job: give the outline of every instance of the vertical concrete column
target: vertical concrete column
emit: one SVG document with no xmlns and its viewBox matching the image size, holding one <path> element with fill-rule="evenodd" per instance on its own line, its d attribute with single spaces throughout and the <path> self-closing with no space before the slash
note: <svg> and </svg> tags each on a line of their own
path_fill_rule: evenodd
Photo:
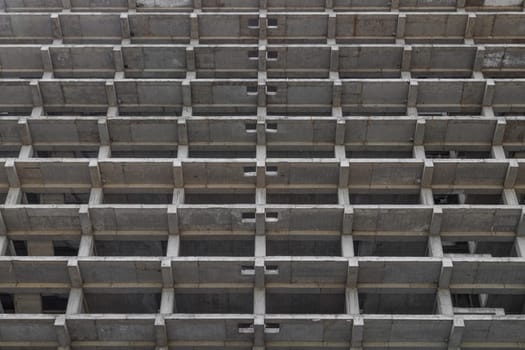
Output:
<svg viewBox="0 0 525 350">
<path fill-rule="evenodd" d="M 40 50 L 42 62 L 44 73 L 42 78 L 45 79 L 49 79 L 53 78 L 53 65 L 51 56 L 49 48 L 49 46 L 42 46 Z"/>
<path fill-rule="evenodd" d="M 36 117 L 45 115 L 45 111 L 43 101 L 43 99 L 40 87 L 39 82 L 38 80 L 34 80 L 29 83 L 31 89 L 33 108 L 31 114 L 32 117 Z"/>
<path fill-rule="evenodd" d="M 405 38 L 406 20 L 406 14 L 404 13 L 399 13 L 398 15 L 398 19 L 396 33 L 396 43 L 403 44 L 405 43 L 404 36 Z"/>
<path fill-rule="evenodd" d="M 57 13 L 52 13 L 50 16 L 50 22 L 51 20 L 53 38 L 54 38 L 53 44 L 61 44 L 63 40 L 62 28 L 61 26 L 60 15 Z"/>
</svg>

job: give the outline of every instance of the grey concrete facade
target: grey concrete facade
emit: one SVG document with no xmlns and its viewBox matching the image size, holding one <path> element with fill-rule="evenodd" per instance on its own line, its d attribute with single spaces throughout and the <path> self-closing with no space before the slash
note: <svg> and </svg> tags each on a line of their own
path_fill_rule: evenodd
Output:
<svg viewBox="0 0 525 350">
<path fill-rule="evenodd" d="M 525 4 L 523 0 L 0 0 L 0 349 L 73 350 L 343 350 L 460 350 L 525 349 Z"/>
</svg>

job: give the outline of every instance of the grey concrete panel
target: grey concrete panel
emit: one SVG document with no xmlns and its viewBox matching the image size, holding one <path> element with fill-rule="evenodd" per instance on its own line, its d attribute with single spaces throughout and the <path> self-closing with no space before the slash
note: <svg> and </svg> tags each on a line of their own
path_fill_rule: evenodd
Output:
<svg viewBox="0 0 525 350">
<path fill-rule="evenodd" d="M 318 232 L 322 234 L 335 233 L 339 233 L 342 226 L 342 209 L 330 208 L 324 208 L 319 206 L 307 208 L 285 208 L 282 206 L 271 206 L 266 209 L 266 213 L 277 213 L 277 219 L 266 221 L 266 232 L 269 234 L 298 233 Z"/>
<path fill-rule="evenodd" d="M 354 210 L 353 229 L 356 233 L 371 234 L 375 233 L 379 234 L 385 232 L 400 232 L 413 234 L 421 234 L 427 232 L 430 226 L 430 222 L 432 214 L 432 208 L 419 208 L 415 207 L 405 208 L 389 208 L 386 206 L 379 207 L 363 206 L 355 206 Z"/>
<path fill-rule="evenodd" d="M 176 258 L 172 260 L 173 277 L 177 287 L 181 288 L 188 284 L 198 284 L 204 287 L 208 284 L 216 284 L 220 285 L 226 283 L 245 284 L 249 289 L 254 281 L 253 267 L 254 265 L 253 258 L 221 258 L 221 264 L 217 264 L 217 259 L 209 258 L 191 258 Z"/>
<path fill-rule="evenodd" d="M 83 144 L 98 145 L 99 141 L 99 137 L 96 119 L 84 120 L 80 119 L 57 119 L 47 120 L 34 119 L 29 122 L 29 127 L 31 131 L 33 142 L 36 144 L 68 144 L 72 145 Z"/>
<path fill-rule="evenodd" d="M 103 14 L 91 15 L 86 15 L 68 14 L 66 15 L 60 15 L 61 30 L 64 42 L 69 43 L 115 43 L 119 41 L 121 37 L 120 20 L 118 15 Z"/>
<path fill-rule="evenodd" d="M 77 46 L 71 47 L 50 47 L 50 52 L 54 73 L 57 78 L 112 78 L 115 72 L 112 48 L 111 46 L 96 47 L 92 46 L 81 47 Z"/>
<path fill-rule="evenodd" d="M 32 43 L 49 43 L 53 38 L 52 33 L 51 22 L 48 14 L 0 14 L 0 43 L 8 43 L 12 42 L 29 44 Z"/>
<path fill-rule="evenodd" d="M 327 28 L 328 16 L 321 14 L 271 14 L 267 17 L 277 22 L 275 26 L 268 26 L 268 39 L 269 43 L 324 43 L 327 35 Z"/>
<path fill-rule="evenodd" d="M 181 82 L 176 80 L 164 81 L 131 80 L 125 81 L 116 81 L 115 85 L 117 96 L 119 106 L 123 113 L 134 114 L 134 113 L 171 114 L 179 114 L 182 107 L 182 95 Z"/>
<path fill-rule="evenodd" d="M 371 341 L 398 343 L 425 341 L 431 343 L 438 348 L 441 348 L 439 343 L 446 343 L 450 333 L 450 329 L 452 325 L 452 319 L 448 319 L 443 317 L 435 317 L 431 318 L 423 316 L 397 316 L 386 318 L 379 316 L 365 316 L 364 337 L 365 341 Z M 408 326 L 412 331 L 409 332 L 403 331 Z"/>
<path fill-rule="evenodd" d="M 350 174 L 349 179 L 350 187 L 371 187 L 380 188 L 388 184 L 389 188 L 396 187 L 403 188 L 418 187 L 422 175 L 423 165 L 420 160 L 406 160 L 402 162 L 397 162 L 394 160 L 384 161 L 380 163 L 371 162 L 366 160 L 352 160 L 350 163 Z"/>
<path fill-rule="evenodd" d="M 276 89 L 275 92 L 267 93 L 267 106 L 269 114 L 305 114 L 300 111 L 308 110 L 310 114 L 330 114 L 332 103 L 332 84 L 324 81 L 299 81 L 289 80 L 287 81 L 275 81 L 267 84 L 270 87 Z"/>
<path fill-rule="evenodd" d="M 423 112 L 468 113 L 479 114 L 482 105 L 485 81 L 463 81 L 439 79 L 440 80 L 429 80 L 418 81 L 417 108 Z"/>
<path fill-rule="evenodd" d="M 199 145 L 225 144 L 229 142 L 241 145 L 256 145 L 256 134 L 251 127 L 256 123 L 255 117 L 251 119 L 239 117 L 240 118 L 210 118 L 192 119 L 187 121 L 188 137 L 191 141 L 191 144 Z"/>
<path fill-rule="evenodd" d="M 78 261 L 84 284 L 85 283 L 92 287 L 96 287 L 99 284 L 105 285 L 113 283 L 117 284 L 121 283 L 122 285 L 129 284 L 144 283 L 148 285 L 156 285 L 160 286 L 162 281 L 160 267 L 160 261 L 155 258 L 136 257 L 132 258 L 108 258 L 90 260 L 88 257 Z"/>
<path fill-rule="evenodd" d="M 166 206 L 149 206 L 145 207 L 141 205 L 136 205 L 133 209 L 128 206 L 124 207 L 120 205 L 103 206 L 90 209 L 90 214 L 94 231 L 106 234 L 115 233 L 117 236 L 119 232 L 163 232 L 167 233 L 168 229 L 168 223 Z"/>
<path fill-rule="evenodd" d="M 411 287 L 417 288 L 417 284 L 423 285 L 423 288 L 428 288 L 428 285 L 436 285 L 439 279 L 441 268 L 441 261 L 438 259 L 427 259 L 427 261 L 420 261 L 416 258 L 386 258 L 364 257 L 359 259 L 359 267 L 358 284 L 363 285 L 362 288 L 374 288 L 373 284 L 378 284 L 397 283 L 402 284 L 410 283 L 415 284 Z"/>
<path fill-rule="evenodd" d="M 268 78 L 327 78 L 330 70 L 330 48 L 326 46 L 273 46 L 268 47 L 267 68 Z"/>
<path fill-rule="evenodd" d="M 43 71 L 43 65 L 41 59 L 40 50 L 39 46 L 4 46 L 0 48 L 0 76 L 7 78 L 41 78 Z"/>
<path fill-rule="evenodd" d="M 288 186 L 291 187 L 305 185 L 315 182 L 322 185 L 324 187 L 330 187 L 335 188 L 339 177 L 339 164 L 334 161 L 325 160 L 319 161 L 305 160 L 302 162 L 288 163 L 272 162 L 268 162 L 266 167 L 277 167 L 277 174 L 269 174 L 268 171 L 266 181 L 269 188 Z"/>
<path fill-rule="evenodd" d="M 253 318 L 240 315 L 233 315 L 224 317 L 224 315 L 204 315 L 196 317 L 192 315 L 171 315 L 166 317 L 167 334 L 169 338 L 179 342 L 190 341 L 206 341 L 235 342 L 243 342 L 250 341 L 254 335 L 239 332 L 239 325 L 252 323 Z"/>
<path fill-rule="evenodd" d="M 53 81 L 44 81 L 40 82 L 40 86 L 44 107 L 49 112 L 81 111 L 92 112 L 99 112 L 104 113 L 107 108 L 108 102 L 105 87 L 105 81 L 96 81 L 63 80 L 59 82 Z"/>
<path fill-rule="evenodd" d="M 255 213 L 255 208 L 250 208 L 246 206 L 182 206 L 177 210 L 180 217 L 179 227 L 183 234 L 186 232 L 206 232 L 210 233 L 221 232 L 255 232 L 255 220 L 241 220 L 243 213 Z"/>
<path fill-rule="evenodd" d="M 55 205 L 47 206 L 35 206 L 23 208 L 7 207 L 2 210 L 2 214 L 9 233 L 37 231 L 42 233 L 49 232 L 55 234 L 74 232 L 80 233 L 80 223 L 78 215 L 78 206 L 63 206 L 59 207 Z"/>
<path fill-rule="evenodd" d="M 336 284 L 341 285 L 346 283 L 348 264 L 347 260 L 340 258 L 315 258 L 293 257 L 289 258 L 277 257 L 269 257 L 265 259 L 267 268 L 271 265 L 277 268 L 276 274 L 267 274 L 264 279 L 270 286 L 284 284 L 292 284 L 299 283 L 312 284 L 313 288 Z"/>
<path fill-rule="evenodd" d="M 408 93 L 408 87 L 409 83 L 407 81 L 391 80 L 376 81 L 372 80 L 359 81 L 347 80 L 343 80 L 342 102 L 343 112 L 350 114 L 371 113 L 384 114 L 388 115 L 393 114 L 405 113 Z"/>
<path fill-rule="evenodd" d="M 132 43 L 185 43 L 189 42 L 190 36 L 190 17 L 186 14 L 154 14 L 138 13 L 129 16 L 129 21 Z"/>
<path fill-rule="evenodd" d="M 436 159 L 434 162 L 434 175 L 432 181 L 433 186 L 445 188 L 481 188 L 485 186 L 491 186 L 495 187 L 502 186 L 507 169 L 507 164 L 494 160 L 465 160 L 461 162 L 450 159 Z"/>
<path fill-rule="evenodd" d="M 99 163 L 102 180 L 106 187 L 116 187 L 124 185 L 140 184 L 144 187 L 148 187 L 148 184 L 153 187 L 171 187 L 173 183 L 173 165 L 172 161 L 166 160 L 159 160 L 147 162 L 135 161 L 129 160 L 125 161 L 113 160 L 106 160 Z"/>
<path fill-rule="evenodd" d="M 464 14 L 434 14 L 430 16 L 423 14 L 407 14 L 406 21 L 405 37 L 408 43 L 429 42 L 438 43 L 442 42 L 455 43 L 459 43 L 463 41 L 467 20 L 467 16 Z"/>
<path fill-rule="evenodd" d="M 0 95 L 0 111 L 5 113 L 28 112 L 30 111 L 32 103 L 31 90 L 28 82 L 24 81 L 7 81 L 3 80 L 0 85 L 0 90 L 3 92 Z"/>
<path fill-rule="evenodd" d="M 257 43 L 258 39 L 258 27 L 250 25 L 249 20 L 257 20 L 258 16 L 255 14 L 226 14 L 220 15 L 207 13 L 203 13 L 199 18 L 199 39 L 201 43 Z"/>
<path fill-rule="evenodd" d="M 463 232 L 483 233 L 490 235 L 509 233 L 515 232 L 518 223 L 520 219 L 521 212 L 519 208 L 502 208 L 498 209 L 492 208 L 467 208 L 469 207 L 454 208 L 442 207 L 443 215 L 441 227 L 442 234 L 451 234 Z"/>
<path fill-rule="evenodd" d="M 371 43 L 393 43 L 395 39 L 397 23 L 397 15 L 393 14 L 345 14 L 343 13 L 337 16 L 336 27 L 336 38 L 338 43 L 358 43 L 362 42 Z"/>
<path fill-rule="evenodd" d="M 171 119 L 150 119 L 128 118 L 120 119 L 108 119 L 108 126 L 112 140 L 112 144 L 126 144 L 130 143 L 139 144 L 172 144 L 176 145 L 178 140 L 177 133 L 178 128 L 175 120 Z"/>
<path fill-rule="evenodd" d="M 306 341 L 313 342 L 341 344 L 349 343 L 351 335 L 352 320 L 347 316 L 324 316 L 315 319 L 283 317 L 285 315 L 268 315 L 265 319 L 270 323 L 278 324 L 280 332 L 268 334 L 267 337 L 269 343 L 283 344 L 293 342 L 300 343 Z"/>
<path fill-rule="evenodd" d="M 20 161 L 15 164 L 18 173 L 19 179 L 23 187 L 31 188 L 32 187 L 60 187 L 64 188 L 71 187 L 82 187 L 86 188 L 91 186 L 91 181 L 88 169 L 88 162 L 85 160 L 77 160 L 71 159 L 66 161 L 62 160 L 54 160 L 50 159 L 42 162 L 26 161 Z M 65 187 L 63 184 L 67 184 Z"/>
<path fill-rule="evenodd" d="M 130 78 L 185 78 L 186 74 L 186 48 L 182 46 L 123 46 L 122 49 L 124 69 L 126 77 Z"/>
<path fill-rule="evenodd" d="M 220 46 L 216 45 L 212 46 L 200 46 L 195 48 L 195 64 L 198 78 L 229 78 L 233 77 L 244 78 L 256 78 L 258 67 L 258 46 L 254 45 L 239 46 L 229 45 Z"/>
<path fill-rule="evenodd" d="M 401 70 L 403 47 L 391 45 L 364 45 L 347 46 L 339 46 L 339 70 L 341 78 L 398 78 L 401 74 Z"/>
</svg>

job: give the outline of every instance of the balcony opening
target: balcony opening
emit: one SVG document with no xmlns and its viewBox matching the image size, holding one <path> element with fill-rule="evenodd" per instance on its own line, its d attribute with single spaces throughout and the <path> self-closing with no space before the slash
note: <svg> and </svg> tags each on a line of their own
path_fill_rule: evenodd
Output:
<svg viewBox="0 0 525 350">
<path fill-rule="evenodd" d="M 373 150 L 369 150 L 351 149 L 351 148 L 346 150 L 346 158 L 362 158 L 379 159 L 383 158 L 387 159 L 392 159 L 413 158 L 412 149 L 398 149 L 400 150 L 393 149 Z"/>
<path fill-rule="evenodd" d="M 426 150 L 425 153 L 426 158 L 437 159 L 487 159 L 492 158 L 490 150 L 472 151 L 467 151 L 445 150 Z"/>
<path fill-rule="evenodd" d="M 345 314 L 345 296 L 344 289 L 323 289 L 319 292 L 306 289 L 296 289 L 292 292 L 286 290 L 272 289 L 266 289 L 266 312 L 270 314 Z"/>
<path fill-rule="evenodd" d="M 137 204 L 152 205 L 156 204 L 160 205 L 171 204 L 173 199 L 173 193 L 154 193 L 152 192 L 148 193 L 144 192 L 140 193 L 124 193 L 110 192 L 104 191 L 103 202 L 105 204 Z"/>
<path fill-rule="evenodd" d="M 28 251 L 27 242 L 24 240 L 12 240 L 13 248 L 14 248 L 14 252 L 16 255 L 17 256 L 28 256 Z"/>
<path fill-rule="evenodd" d="M 175 293 L 176 309 L 176 313 L 212 313 L 217 314 L 221 313 L 236 314 L 249 314 L 253 313 L 253 289 L 231 288 L 233 289 L 193 289 L 189 290 L 183 289 L 176 289 Z"/>
<path fill-rule="evenodd" d="M 420 257 L 427 256 L 428 250 L 428 245 L 426 240 L 391 240 L 354 240 L 354 256 L 369 256 L 392 257 Z"/>
<path fill-rule="evenodd" d="M 329 147 L 305 146 L 296 147 L 268 146 L 267 153 L 267 158 L 335 158 L 333 147 Z"/>
<path fill-rule="evenodd" d="M 362 314 L 408 314 L 412 315 L 421 314 L 433 314 L 434 312 L 436 300 L 436 295 L 428 293 L 418 294 L 402 293 L 359 293 L 359 301 L 360 309 Z"/>
<path fill-rule="evenodd" d="M 454 293 L 451 295 L 455 314 L 495 315 L 499 316 L 508 315 L 515 315 L 524 314 L 525 295 L 521 294 L 487 294 L 483 293 L 477 294 L 470 294 Z"/>
<path fill-rule="evenodd" d="M 220 192 L 210 191 L 186 191 L 184 197 L 184 203 L 197 205 L 202 204 L 255 204 L 255 193 L 252 191 L 245 192 L 241 191 L 237 191 L 233 192 L 229 191 Z"/>
<path fill-rule="evenodd" d="M 287 191 L 289 192 L 278 192 L 271 190 L 267 192 L 267 196 L 266 200 L 267 204 L 307 204 L 315 205 L 332 204 L 338 204 L 338 199 L 337 192 L 333 191 L 325 192 L 318 191 L 316 192 L 312 191 L 308 193 L 296 192 Z"/>
<path fill-rule="evenodd" d="M 54 256 L 77 256 L 78 254 L 79 245 L 79 241 L 63 240 L 54 240 L 53 243 Z"/>
<path fill-rule="evenodd" d="M 420 204 L 420 195 L 419 191 L 395 191 L 383 190 L 385 191 L 353 192 L 349 192 L 349 199 L 351 204 L 358 205 L 409 205 Z"/>
<path fill-rule="evenodd" d="M 514 243 L 513 241 L 506 242 L 496 241 L 457 241 L 443 240 L 442 243 L 443 249 L 443 253 L 447 255 L 454 254 L 467 255 L 481 255 L 489 257 L 511 257 L 516 255 Z"/>
<path fill-rule="evenodd" d="M 98 157 L 98 147 L 93 147 L 80 150 L 67 150 L 63 149 L 59 150 L 49 149 L 45 149 L 37 148 L 34 153 L 34 157 L 39 158 L 89 158 L 89 159 Z"/>
<path fill-rule="evenodd" d="M 8 314 L 14 314 L 15 312 L 14 302 L 14 298 L 13 294 L 5 293 L 0 293 L 0 302 L 3 309 L 3 313 Z"/>
<path fill-rule="evenodd" d="M 49 204 L 60 204 L 73 205 L 88 204 L 90 192 L 71 192 L 67 193 L 55 192 L 50 193 L 24 192 L 22 199 L 22 204 L 40 204 L 44 205 Z"/>
<path fill-rule="evenodd" d="M 111 157 L 116 158 L 144 158 L 148 159 L 163 158 L 177 158 L 177 147 L 173 147 L 176 149 L 166 150 L 118 150 L 112 149 L 111 153 Z"/>
<path fill-rule="evenodd" d="M 153 314 L 159 312 L 161 295 L 160 293 L 149 292 L 139 293 L 97 293 L 85 291 L 84 296 L 86 308 L 86 313 L 101 313 L 132 314 Z"/>
<path fill-rule="evenodd" d="M 64 314 L 66 311 L 68 300 L 68 294 L 41 294 L 42 313 L 47 314 Z"/>
<path fill-rule="evenodd" d="M 266 255 L 271 256 L 341 256 L 341 239 L 339 235 L 335 236 L 291 236 L 274 236 L 268 235 L 266 243 Z"/>
<path fill-rule="evenodd" d="M 212 158 L 219 159 L 242 158 L 256 158 L 256 153 L 255 146 L 246 146 L 241 149 L 233 148 L 222 148 L 218 146 L 213 148 L 209 147 L 203 147 L 189 146 L 189 158 Z"/>
<path fill-rule="evenodd" d="M 433 200 L 436 205 L 463 205 L 461 204 L 470 205 L 500 205 L 504 203 L 503 197 L 501 191 L 486 192 L 482 192 L 475 190 L 477 191 L 459 191 L 447 192 L 435 191 L 433 194 Z"/>
<path fill-rule="evenodd" d="M 200 236 L 196 237 L 192 236 L 181 236 L 179 256 L 213 256 L 236 257 L 252 257 L 254 254 L 254 238 L 251 236 L 242 237 L 209 236 Z"/>
<path fill-rule="evenodd" d="M 97 256 L 165 256 L 167 248 L 167 240 L 101 240 L 97 239 L 95 242 L 95 251 Z"/>
</svg>

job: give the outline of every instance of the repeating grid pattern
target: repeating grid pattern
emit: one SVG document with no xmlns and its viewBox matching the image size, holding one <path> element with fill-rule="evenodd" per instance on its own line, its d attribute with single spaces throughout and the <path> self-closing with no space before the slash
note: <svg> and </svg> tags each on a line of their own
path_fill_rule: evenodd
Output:
<svg viewBox="0 0 525 350">
<path fill-rule="evenodd" d="M 0 5 L 0 198 L 0 349 L 252 349 L 491 349 L 520 348 L 525 341 L 525 220 L 525 14 L 522 0 L 393 0 L 197 0 L 191 1 L 1 0 Z"/>
</svg>

